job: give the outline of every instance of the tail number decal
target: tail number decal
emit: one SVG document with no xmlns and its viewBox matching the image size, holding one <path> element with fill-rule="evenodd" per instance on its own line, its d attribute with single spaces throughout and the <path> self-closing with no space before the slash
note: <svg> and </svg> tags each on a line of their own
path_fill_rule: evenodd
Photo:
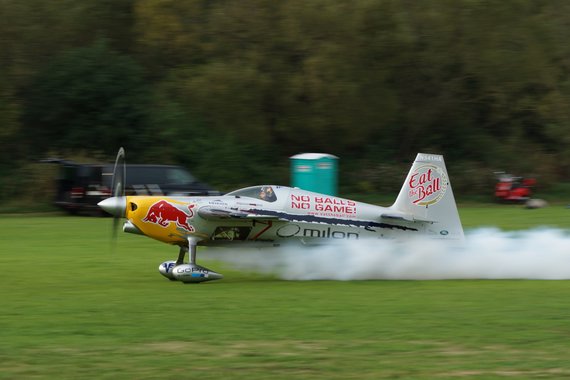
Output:
<svg viewBox="0 0 570 380">
<path fill-rule="evenodd" d="M 448 184 L 448 180 L 444 171 L 439 167 L 427 164 L 419 167 L 411 173 L 408 185 L 409 185 L 409 197 L 412 203 L 419 206 L 427 206 L 435 204 L 442 199 L 446 191 Z"/>
</svg>

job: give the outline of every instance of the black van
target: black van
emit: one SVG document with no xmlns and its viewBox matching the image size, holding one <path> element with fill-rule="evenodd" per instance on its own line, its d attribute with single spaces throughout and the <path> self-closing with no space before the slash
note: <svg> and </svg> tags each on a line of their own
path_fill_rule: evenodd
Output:
<svg viewBox="0 0 570 380">
<path fill-rule="evenodd" d="M 55 205 L 73 214 L 83 211 L 99 211 L 97 203 L 111 196 L 112 177 L 114 164 L 79 164 L 74 162 L 58 159 L 46 159 L 41 162 L 60 164 L 59 172 L 56 181 L 56 194 Z M 126 195 L 174 195 L 184 196 L 221 195 L 219 191 L 214 190 L 209 186 L 199 181 L 183 167 L 168 165 L 126 165 L 126 181 L 125 191 Z"/>
</svg>

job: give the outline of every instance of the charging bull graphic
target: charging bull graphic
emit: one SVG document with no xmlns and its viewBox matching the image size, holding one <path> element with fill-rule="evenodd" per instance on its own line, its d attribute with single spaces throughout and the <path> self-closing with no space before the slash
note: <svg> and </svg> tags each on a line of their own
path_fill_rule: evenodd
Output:
<svg viewBox="0 0 570 380">
<path fill-rule="evenodd" d="M 142 221 L 144 222 L 157 224 L 164 228 L 168 227 L 170 223 L 175 222 L 177 226 L 191 232 L 195 231 L 194 227 L 188 223 L 188 219 L 193 217 L 194 215 L 193 209 L 195 205 L 193 204 L 187 205 L 188 213 L 187 213 L 168 202 L 162 199 L 161 201 L 154 203 L 148 210 L 146 215 Z"/>
</svg>

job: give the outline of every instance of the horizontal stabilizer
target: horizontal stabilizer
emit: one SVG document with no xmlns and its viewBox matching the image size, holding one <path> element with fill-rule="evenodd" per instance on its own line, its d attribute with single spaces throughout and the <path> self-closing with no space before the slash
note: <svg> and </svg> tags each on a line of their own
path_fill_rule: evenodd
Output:
<svg viewBox="0 0 570 380">
<path fill-rule="evenodd" d="M 385 219 L 402 220 L 413 222 L 435 223 L 437 221 L 418 217 L 413 215 L 414 214 L 393 211 L 393 212 L 381 214 L 381 218 Z"/>
</svg>

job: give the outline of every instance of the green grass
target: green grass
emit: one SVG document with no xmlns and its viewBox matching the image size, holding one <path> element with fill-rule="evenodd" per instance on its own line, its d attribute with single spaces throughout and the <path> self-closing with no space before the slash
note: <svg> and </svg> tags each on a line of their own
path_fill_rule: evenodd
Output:
<svg viewBox="0 0 570 380">
<path fill-rule="evenodd" d="M 570 210 L 563 205 L 555 205 L 540 209 L 527 209 L 519 205 L 475 205 L 463 206 L 459 205 L 459 211 L 464 229 L 483 227 L 497 227 L 504 230 L 514 230 L 527 229 L 539 227 L 550 227 L 566 229 L 570 229 Z"/>
<path fill-rule="evenodd" d="M 185 285 L 165 280 L 156 272 L 159 262 L 176 257 L 176 249 L 139 236 L 120 234 L 115 253 L 109 250 L 110 219 L 77 217 L 1 216 L 0 221 L 0 379 L 158 379 L 203 378 L 260 379 L 360 379 L 399 378 L 411 379 L 566 378 L 570 376 L 568 357 L 570 281 L 330 281 L 284 282 L 268 276 L 240 273 L 216 263 L 209 265 L 227 275 L 224 280 L 200 285 Z M 464 226 L 497 225 L 507 230 L 547 224 L 569 229 L 570 211 L 562 207 L 536 210 L 497 206 L 460 209 Z"/>
</svg>

